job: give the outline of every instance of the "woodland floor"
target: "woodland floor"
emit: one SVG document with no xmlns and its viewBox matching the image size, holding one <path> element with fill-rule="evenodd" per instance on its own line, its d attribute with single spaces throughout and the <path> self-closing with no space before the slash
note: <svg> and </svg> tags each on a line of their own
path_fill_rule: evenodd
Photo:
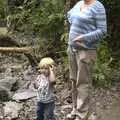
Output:
<svg viewBox="0 0 120 120">
<path fill-rule="evenodd" d="M 120 84 L 115 84 L 108 89 L 108 88 L 105 89 L 101 88 L 93 88 L 92 91 L 92 96 L 91 100 L 93 104 L 93 112 L 97 118 L 94 120 L 120 120 Z M 55 110 L 56 120 L 66 120 L 66 114 L 70 112 L 72 104 L 71 101 L 71 95 L 70 90 L 71 92 L 71 86 L 69 80 L 65 80 L 67 79 L 62 75 L 64 73 L 60 72 L 64 69 L 62 65 L 59 65 L 58 68 L 57 82 L 56 89 L 56 106 Z M 24 86 L 28 81 L 23 77 L 24 73 L 28 70 L 29 66 L 29 64 L 26 58 L 22 55 L 18 54 L 19 55 L 7 54 L 0 54 L 0 68 L 2 70 L 3 68 L 7 70 L 3 70 L 6 71 L 14 66 L 13 65 L 17 66 L 21 66 L 22 69 L 14 73 L 14 76 L 17 76 L 19 83 L 19 89 L 24 89 L 25 86 Z M 21 102 L 23 105 L 22 109 L 19 112 L 19 116 L 14 120 L 35 120 L 35 103 L 36 99 L 34 98 L 24 101 Z M 4 116 L 3 105 L 4 107 L 4 102 L 0 102 L 0 120 L 10 120 L 6 117 L 2 117 L 3 114 Z M 1 75 L 5 74 L 7 73 L 5 72 L 2 74 L 0 74 Z M 8 75 L 4 76 L 6 77 Z M 32 75 L 28 76 L 29 77 Z"/>
</svg>

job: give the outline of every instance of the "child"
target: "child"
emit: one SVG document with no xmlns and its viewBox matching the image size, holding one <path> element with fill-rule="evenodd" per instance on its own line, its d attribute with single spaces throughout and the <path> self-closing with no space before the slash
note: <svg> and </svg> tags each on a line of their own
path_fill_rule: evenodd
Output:
<svg viewBox="0 0 120 120">
<path fill-rule="evenodd" d="M 43 58 L 40 62 L 38 66 L 39 68 L 38 73 L 39 71 L 39 74 L 36 79 L 34 83 L 34 87 L 37 91 L 37 108 L 36 112 L 37 116 L 36 120 L 54 120 L 54 115 L 55 101 L 53 91 L 53 86 L 55 82 L 55 75 L 54 66 L 54 62 L 51 58 L 47 57 L 45 58 Z"/>
</svg>

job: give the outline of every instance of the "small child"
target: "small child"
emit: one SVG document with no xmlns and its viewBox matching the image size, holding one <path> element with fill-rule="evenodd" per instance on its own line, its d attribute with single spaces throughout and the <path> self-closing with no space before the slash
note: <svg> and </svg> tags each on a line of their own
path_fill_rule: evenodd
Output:
<svg viewBox="0 0 120 120">
<path fill-rule="evenodd" d="M 55 102 L 55 98 L 53 92 L 53 88 L 55 81 L 55 73 L 54 64 L 55 64 L 53 60 L 51 58 L 47 57 L 45 58 L 43 58 L 40 62 L 38 66 L 39 68 L 38 73 L 39 71 L 39 74 L 34 82 L 34 87 L 37 91 L 37 108 L 36 113 L 37 117 L 36 120 L 54 120 L 54 114 Z"/>
</svg>

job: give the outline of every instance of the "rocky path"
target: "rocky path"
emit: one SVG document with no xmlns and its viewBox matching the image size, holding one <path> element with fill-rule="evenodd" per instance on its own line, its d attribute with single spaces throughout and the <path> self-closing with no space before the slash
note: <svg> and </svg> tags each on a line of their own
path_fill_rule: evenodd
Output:
<svg viewBox="0 0 120 120">
<path fill-rule="evenodd" d="M 120 120 L 120 98 L 119 100 L 115 99 L 117 100 L 114 100 L 110 106 L 109 105 L 106 111 L 106 109 L 98 110 L 99 112 L 98 120 Z"/>
<path fill-rule="evenodd" d="M 95 111 L 97 117 L 96 120 L 120 120 L 120 113 L 119 115 L 120 111 L 120 94 L 119 96 L 120 91 L 117 87 L 117 90 L 115 87 L 108 90 L 104 90 L 106 89 L 96 90 L 98 91 L 94 94 L 96 94 L 93 98 L 94 103 L 95 107 L 94 111 Z"/>
<path fill-rule="evenodd" d="M 24 57 L 20 55 L 15 56 L 1 55 L 0 60 L 1 58 L 0 65 L 0 78 L 1 78 L 0 82 L 8 80 L 14 79 L 14 82 L 11 82 L 8 84 L 9 91 L 11 96 L 19 92 L 17 91 L 21 91 L 25 90 L 25 86 L 32 77 L 32 70 L 31 70 L 29 65 Z M 110 89 L 112 90 L 106 89 L 93 89 L 93 95 L 92 99 L 93 105 L 93 111 L 95 114 L 97 118 L 94 120 L 119 120 L 120 116 L 120 97 L 119 92 L 120 94 L 120 89 L 114 87 Z M 35 103 L 36 99 L 34 98 L 22 101 L 16 101 L 11 98 L 7 100 L 6 99 L 2 99 L 6 101 L 7 102 L 0 102 L 0 120 L 10 120 L 14 119 L 19 120 L 35 120 Z M 66 114 L 70 112 L 71 108 L 71 104 L 70 87 L 69 81 L 64 82 L 62 79 L 57 81 L 56 92 L 56 108 L 55 110 L 56 120 L 66 120 Z M 17 87 L 16 89 L 12 90 L 11 91 L 12 86 Z M 17 81 L 18 82 L 18 86 L 15 85 L 17 84 L 12 84 Z M 2 93 L 0 90 L 0 95 L 1 97 Z M 10 89 L 10 85 L 9 84 L 11 84 L 11 88 Z M 58 79 L 60 79 L 59 76 Z M 2 85 L 1 83 L 0 87 Z M 4 62 L 3 60 L 4 58 Z"/>
</svg>

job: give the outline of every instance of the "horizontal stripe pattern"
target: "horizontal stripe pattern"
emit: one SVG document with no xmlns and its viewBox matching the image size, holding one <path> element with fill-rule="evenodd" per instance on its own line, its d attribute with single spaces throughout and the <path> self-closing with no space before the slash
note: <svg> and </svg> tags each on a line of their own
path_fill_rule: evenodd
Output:
<svg viewBox="0 0 120 120">
<path fill-rule="evenodd" d="M 69 39 L 69 43 L 73 45 L 72 40 L 79 35 L 81 35 L 83 40 L 83 42 L 88 49 L 92 49 L 93 47 L 93 49 L 97 47 L 97 43 L 99 44 L 100 39 L 102 39 L 104 35 L 105 35 L 107 31 L 106 16 L 105 9 L 101 2 L 100 2 L 97 0 L 94 1 L 91 5 L 86 8 L 81 12 L 80 9 L 80 5 L 82 4 L 83 0 L 82 0 L 78 2 L 77 2 L 75 6 L 69 11 L 68 10 L 67 17 L 70 24 Z M 96 47 L 95 45 L 96 43 Z"/>
</svg>

